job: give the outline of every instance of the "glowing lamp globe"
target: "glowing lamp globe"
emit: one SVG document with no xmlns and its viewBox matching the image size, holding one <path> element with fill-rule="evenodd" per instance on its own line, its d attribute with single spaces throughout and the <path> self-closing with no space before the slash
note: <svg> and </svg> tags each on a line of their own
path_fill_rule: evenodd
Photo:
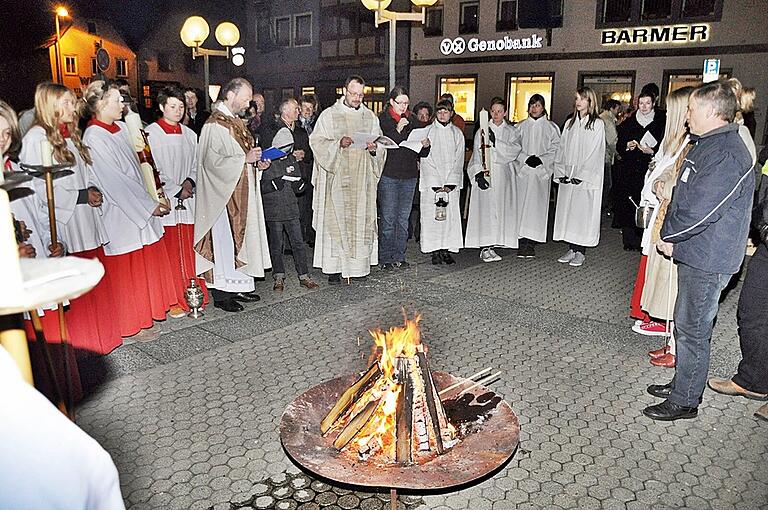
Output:
<svg viewBox="0 0 768 510">
<path fill-rule="evenodd" d="M 438 1 L 436 0 L 411 0 L 412 3 L 418 7 L 429 7 L 433 5 Z"/>
<path fill-rule="evenodd" d="M 390 4 L 392 0 L 361 0 L 363 4 L 367 9 L 372 11 L 383 10 L 387 8 Z"/>
<path fill-rule="evenodd" d="M 215 37 L 221 46 L 230 47 L 236 45 L 240 38 L 240 32 L 236 25 L 230 22 L 223 22 L 217 26 L 215 33 Z"/>
<path fill-rule="evenodd" d="M 56 14 L 60 17 L 69 17 L 69 13 L 67 9 L 67 8 L 60 6 L 56 8 Z"/>
<path fill-rule="evenodd" d="M 180 36 L 184 44 L 189 47 L 200 47 L 209 35 L 210 31 L 209 26 L 205 19 L 199 16 L 190 16 L 184 23 L 180 32 Z"/>
</svg>

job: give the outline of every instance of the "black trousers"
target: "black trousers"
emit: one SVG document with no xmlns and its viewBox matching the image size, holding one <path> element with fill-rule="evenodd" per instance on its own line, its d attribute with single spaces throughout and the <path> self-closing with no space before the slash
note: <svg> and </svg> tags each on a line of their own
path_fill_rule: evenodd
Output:
<svg viewBox="0 0 768 510">
<path fill-rule="evenodd" d="M 305 245 L 302 235 L 300 220 L 296 219 L 283 221 L 266 221 L 266 225 L 269 232 L 269 242 L 270 254 L 272 265 L 273 278 L 285 278 L 285 270 L 283 256 L 284 241 L 283 234 L 285 230 L 289 240 L 293 254 L 294 263 L 297 274 L 301 277 L 308 275 L 308 266 Z"/>
<path fill-rule="evenodd" d="M 738 308 L 738 325 L 742 357 L 737 373 L 733 378 L 734 382 L 744 388 L 757 393 L 768 393 L 768 248 L 761 242 L 748 264 L 746 276 L 739 299 Z"/>
<path fill-rule="evenodd" d="M 569 248 L 575 252 L 579 252 L 583 254 L 585 254 L 587 249 L 586 247 L 572 243 L 569 243 Z"/>
</svg>

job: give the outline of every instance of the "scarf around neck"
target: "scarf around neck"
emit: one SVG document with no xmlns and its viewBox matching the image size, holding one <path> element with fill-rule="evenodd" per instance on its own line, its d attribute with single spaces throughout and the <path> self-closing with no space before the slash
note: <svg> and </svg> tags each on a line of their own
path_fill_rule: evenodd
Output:
<svg viewBox="0 0 768 510">
<path fill-rule="evenodd" d="M 655 114 L 655 109 L 652 109 L 648 114 L 644 114 L 639 110 L 637 110 L 635 116 L 637 121 L 642 127 L 646 127 L 654 120 Z"/>
</svg>

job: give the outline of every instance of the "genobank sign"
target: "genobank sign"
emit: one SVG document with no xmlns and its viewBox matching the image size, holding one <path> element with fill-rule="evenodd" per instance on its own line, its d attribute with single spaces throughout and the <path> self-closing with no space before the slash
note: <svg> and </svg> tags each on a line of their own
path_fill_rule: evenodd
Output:
<svg viewBox="0 0 768 510">
<path fill-rule="evenodd" d="M 533 33 L 530 37 L 520 38 L 512 38 L 506 35 L 502 38 L 484 40 L 476 38 L 472 38 L 467 41 L 463 37 L 449 38 L 443 39 L 440 44 L 440 50 L 445 55 L 455 54 L 460 55 L 467 51 L 471 53 L 484 52 L 490 52 L 527 49 L 537 49 L 543 47 L 543 38 Z"/>
<path fill-rule="evenodd" d="M 602 31 L 601 41 L 602 45 L 616 45 L 627 44 L 634 45 L 701 42 L 708 40 L 710 27 L 706 24 L 660 26 L 614 29 L 607 29 Z"/>
</svg>

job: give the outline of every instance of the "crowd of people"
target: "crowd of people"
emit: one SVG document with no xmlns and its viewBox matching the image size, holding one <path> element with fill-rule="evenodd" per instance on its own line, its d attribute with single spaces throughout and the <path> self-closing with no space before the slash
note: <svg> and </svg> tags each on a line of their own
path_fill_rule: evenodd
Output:
<svg viewBox="0 0 768 510">
<path fill-rule="evenodd" d="M 105 355 L 155 321 L 188 313 L 184 290 L 194 281 L 217 308 L 234 313 L 260 298 L 255 284 L 271 270 L 273 292 L 282 292 L 287 286 L 284 253 L 291 252 L 299 286 L 316 290 L 311 268 L 320 268 L 331 286 L 367 276 L 375 265 L 385 272 L 406 268 L 407 240 L 413 235 L 434 265 L 453 264 L 459 249 L 476 248 L 483 263 L 500 261 L 499 248 L 515 249 L 518 258 L 535 258 L 537 244 L 546 243 L 552 190 L 556 190 L 552 240 L 568 243 L 568 251 L 557 261 L 577 268 L 586 262 L 587 249 L 599 245 L 602 213 L 607 211 L 621 230 L 624 249 L 642 251 L 630 307 L 634 332 L 665 337 L 665 346 L 649 353 L 655 365 L 677 367 L 673 383 L 649 387 L 649 392 L 668 399 L 644 412 L 654 420 L 694 417 L 704 387 L 712 325 L 720 292 L 741 266 L 748 232 L 757 158 L 748 116 L 755 94 L 734 79 L 671 92 L 660 109 L 658 87 L 648 83 L 639 94 L 634 111 L 622 113 L 620 103 L 609 99 L 601 106 L 593 90 L 585 87 L 574 92 L 574 110 L 561 128 L 549 119 L 543 95 L 530 96 L 527 119 L 510 124 L 505 101 L 497 96 L 490 101 L 487 120 L 476 125 L 471 158 L 465 159 L 465 124 L 448 93 L 436 103 L 412 103 L 406 88 L 395 86 L 379 116 L 364 104 L 365 80 L 359 76 L 349 76 L 337 101 L 321 111 L 314 95 L 282 99 L 273 116 L 266 113 L 264 99 L 246 79 L 236 77 L 223 87 L 210 112 L 201 107 L 196 90 L 168 86 L 158 93 L 159 118 L 147 126 L 140 122 L 124 83 L 93 81 L 79 98 L 62 84 L 40 83 L 31 120 L 20 124 L 13 109 L 0 101 L 0 129 L 5 172 L 23 172 L 19 165 L 69 164 L 73 173 L 54 182 L 58 242 L 51 242 L 45 187 L 36 179 L 33 193 L 12 201 L 20 257 L 74 256 L 100 259 L 106 275 L 92 292 L 69 302 L 66 316 L 69 336 L 74 348 Z M 715 391 L 768 399 L 767 320 L 754 303 L 767 298 L 762 276 L 768 266 L 764 220 L 762 240 L 752 260 L 738 310 L 744 360 L 732 381 L 709 381 Z M 59 341 L 56 316 L 40 309 L 46 339 Z M 464 207 L 460 193 L 468 185 Z"/>
</svg>

